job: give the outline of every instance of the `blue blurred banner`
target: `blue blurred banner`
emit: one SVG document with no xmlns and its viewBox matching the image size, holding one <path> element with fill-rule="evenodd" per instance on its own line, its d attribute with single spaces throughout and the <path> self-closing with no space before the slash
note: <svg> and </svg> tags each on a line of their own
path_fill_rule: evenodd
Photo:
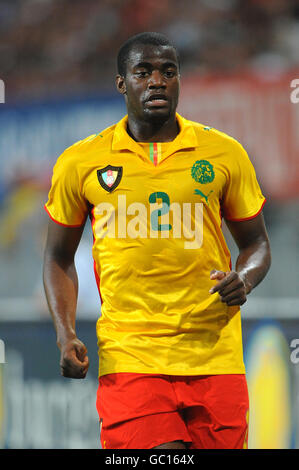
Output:
<svg viewBox="0 0 299 470">
<path fill-rule="evenodd" d="M 27 169 L 38 174 L 48 168 L 51 169 L 57 158 L 65 149 L 77 141 L 102 130 L 118 121 L 125 113 L 124 103 L 121 96 L 96 96 L 82 99 L 64 100 L 66 99 L 41 103 L 17 105 L 13 106 L 5 104 L 0 109 L 0 153 L 2 157 L 0 161 L 0 172 L 1 178 L 10 178 L 13 173 Z"/>
</svg>

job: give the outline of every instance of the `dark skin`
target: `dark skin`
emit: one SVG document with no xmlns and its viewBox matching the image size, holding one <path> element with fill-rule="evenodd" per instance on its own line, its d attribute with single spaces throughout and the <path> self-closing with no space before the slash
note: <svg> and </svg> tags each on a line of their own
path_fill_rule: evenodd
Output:
<svg viewBox="0 0 299 470">
<path fill-rule="evenodd" d="M 137 142 L 163 142 L 172 141 L 179 132 L 175 117 L 180 85 L 179 67 L 174 49 L 168 46 L 155 47 L 149 46 L 139 46 L 130 51 L 125 77 L 118 75 L 116 81 L 117 90 L 125 96 L 128 113 L 128 132 Z M 75 327 L 78 281 L 74 261 L 74 257 L 81 238 L 84 226 L 77 228 L 61 226 L 50 220 L 44 258 L 44 283 L 47 300 L 57 334 L 57 344 L 61 352 L 60 366 L 62 376 L 80 379 L 85 378 L 89 365 L 86 346 L 77 338 Z M 268 271 L 271 261 L 270 247 L 262 213 L 250 220 L 235 222 L 227 221 L 227 225 L 239 249 L 239 254 L 234 270 L 228 272 L 212 270 L 209 278 L 217 282 L 210 291 L 211 295 L 219 295 L 222 301 L 228 305 L 241 305 L 245 303 L 251 290 L 260 283 Z M 181 441 L 175 441 L 155 447 L 163 449 L 178 449 L 188 447 Z"/>
<path fill-rule="evenodd" d="M 180 83 L 179 67 L 175 51 L 172 47 L 166 46 L 155 47 L 155 46 L 143 45 L 132 49 L 129 55 L 126 70 L 126 76 L 117 75 L 116 80 L 116 86 L 118 91 L 124 95 L 126 103 L 128 115 L 128 132 L 134 140 L 141 142 L 166 142 L 174 140 L 179 131 L 175 115 L 178 102 Z M 153 100 L 149 99 L 154 96 L 161 99 Z"/>
</svg>

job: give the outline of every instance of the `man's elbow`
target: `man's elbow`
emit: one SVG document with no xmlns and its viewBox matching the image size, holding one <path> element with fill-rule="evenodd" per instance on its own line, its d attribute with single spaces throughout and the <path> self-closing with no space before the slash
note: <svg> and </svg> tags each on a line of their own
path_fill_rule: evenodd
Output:
<svg viewBox="0 0 299 470">
<path fill-rule="evenodd" d="M 44 253 L 43 266 L 43 272 L 44 274 L 54 266 L 58 266 L 63 269 L 67 269 L 74 264 L 74 254 L 67 251 L 68 250 L 59 246 L 46 246 Z"/>
</svg>

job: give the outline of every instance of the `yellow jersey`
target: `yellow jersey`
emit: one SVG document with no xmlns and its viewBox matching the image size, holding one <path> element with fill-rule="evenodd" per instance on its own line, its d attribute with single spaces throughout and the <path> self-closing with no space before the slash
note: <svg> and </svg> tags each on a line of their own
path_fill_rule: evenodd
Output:
<svg viewBox="0 0 299 470">
<path fill-rule="evenodd" d="M 231 267 L 230 255 L 221 227 L 222 217 L 231 220 L 241 220 L 253 218 L 261 211 L 265 201 L 256 178 L 255 170 L 242 146 L 233 138 L 217 130 L 186 119 L 176 113 L 179 130 L 177 137 L 171 142 L 138 143 L 127 134 L 127 115 L 116 124 L 69 147 L 58 159 L 53 172 L 52 184 L 45 207 L 53 221 L 68 226 L 80 226 L 90 217 L 94 236 L 93 253 L 95 272 L 102 302 L 101 315 L 96 323 L 99 353 L 99 375 L 122 372 L 155 373 L 171 375 L 236 374 L 245 372 L 243 359 L 240 308 L 222 303 L 218 293 L 211 295 L 209 291 L 216 281 L 210 281 L 210 270 L 230 271 Z"/>
</svg>

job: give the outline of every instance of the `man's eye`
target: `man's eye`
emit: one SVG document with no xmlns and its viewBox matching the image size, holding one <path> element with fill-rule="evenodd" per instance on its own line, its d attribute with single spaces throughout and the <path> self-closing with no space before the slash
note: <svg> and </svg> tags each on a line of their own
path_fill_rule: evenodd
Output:
<svg viewBox="0 0 299 470">
<path fill-rule="evenodd" d="M 144 77 L 150 72 L 147 71 L 138 71 L 136 72 L 137 76 Z"/>
<path fill-rule="evenodd" d="M 175 75 L 175 71 L 169 70 L 165 72 L 165 75 L 169 78 L 174 77 Z"/>
</svg>

